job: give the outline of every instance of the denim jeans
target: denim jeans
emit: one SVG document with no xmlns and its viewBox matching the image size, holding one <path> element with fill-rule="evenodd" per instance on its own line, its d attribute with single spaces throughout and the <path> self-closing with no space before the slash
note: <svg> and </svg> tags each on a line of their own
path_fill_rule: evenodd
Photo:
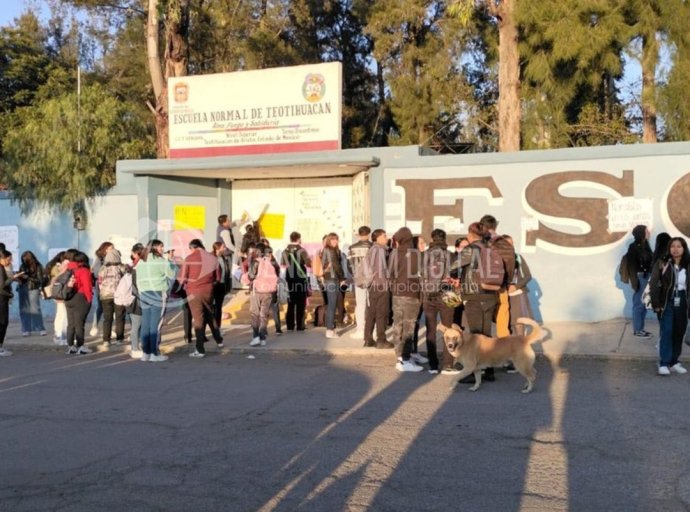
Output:
<svg viewBox="0 0 690 512">
<path fill-rule="evenodd" d="M 151 354 L 160 355 L 159 349 L 161 330 L 167 303 L 167 292 L 145 291 L 140 293 L 142 311 L 141 332 L 141 343 L 144 354 Z"/>
<path fill-rule="evenodd" d="M 41 309 L 41 290 L 37 289 L 33 290 L 29 290 L 28 285 L 24 284 L 18 287 L 19 297 L 19 307 L 22 332 L 36 332 L 45 330 Z"/>
<path fill-rule="evenodd" d="M 672 296 L 669 301 L 660 318 L 660 329 L 661 333 L 659 345 L 660 366 L 672 366 L 679 362 L 679 358 L 681 354 L 685 332 L 688 324 L 687 311 L 687 303 L 684 292 L 682 292 L 678 306 L 674 306 L 674 300 Z"/>
<path fill-rule="evenodd" d="M 327 280 L 324 284 L 324 291 L 327 296 L 327 303 L 325 317 L 325 325 L 328 330 L 335 330 L 335 319 L 338 297 L 340 293 L 340 286 L 337 281 Z"/>
<path fill-rule="evenodd" d="M 637 277 L 639 282 L 639 289 L 634 293 L 632 301 L 632 313 L 633 331 L 636 332 L 644 330 L 645 322 L 647 311 L 642 301 L 643 292 L 647 284 L 649 277 L 646 273 L 637 273 Z"/>
<path fill-rule="evenodd" d="M 140 333 L 142 322 L 142 315 L 130 314 L 131 328 L 130 335 L 131 351 L 140 350 Z"/>
</svg>

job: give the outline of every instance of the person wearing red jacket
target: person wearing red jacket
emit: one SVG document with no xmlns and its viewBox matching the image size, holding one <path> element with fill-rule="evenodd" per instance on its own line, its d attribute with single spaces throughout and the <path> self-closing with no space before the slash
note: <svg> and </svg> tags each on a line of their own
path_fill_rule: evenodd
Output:
<svg viewBox="0 0 690 512">
<path fill-rule="evenodd" d="M 87 354 L 92 351 L 84 345 L 85 335 L 85 323 L 90 310 L 93 298 L 93 283 L 89 265 L 88 256 L 82 252 L 75 249 L 67 250 L 65 256 L 69 262 L 66 269 L 73 273 L 69 285 L 74 292 L 73 296 L 65 302 L 68 323 L 66 335 L 68 346 L 67 354 Z"/>
</svg>

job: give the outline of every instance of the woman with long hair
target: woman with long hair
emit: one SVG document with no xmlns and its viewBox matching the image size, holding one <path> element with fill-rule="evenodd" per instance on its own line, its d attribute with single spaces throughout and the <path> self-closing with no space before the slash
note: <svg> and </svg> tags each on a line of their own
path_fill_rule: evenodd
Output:
<svg viewBox="0 0 690 512">
<path fill-rule="evenodd" d="M 75 249 L 67 250 L 65 256 L 68 261 L 67 268 L 72 274 L 69 285 L 75 293 L 65 302 L 68 322 L 66 335 L 68 347 L 67 354 L 87 354 L 92 351 L 85 345 L 85 324 L 92 304 L 94 287 L 91 274 L 89 270 L 89 263 L 88 256 L 82 252 Z"/>
<path fill-rule="evenodd" d="M 42 336 L 47 335 L 44 325 L 41 308 L 41 297 L 43 288 L 47 283 L 47 277 L 43 267 L 37 259 L 33 252 L 29 251 L 24 251 L 21 256 L 21 262 L 19 270 L 21 274 L 18 279 L 19 311 L 22 330 L 22 336 L 29 336 L 31 332 L 38 332 Z"/>
<path fill-rule="evenodd" d="M 9 324 L 9 303 L 13 295 L 11 286 L 15 279 L 7 269 L 12 267 L 12 253 L 0 248 L 0 357 L 12 356 L 12 352 L 3 347 L 7 329 Z"/>
<path fill-rule="evenodd" d="M 326 333 L 326 338 L 337 338 L 335 331 L 335 320 L 338 297 L 341 291 L 341 286 L 345 284 L 345 275 L 342 263 L 342 254 L 339 247 L 339 236 L 335 233 L 329 233 L 326 238 L 322 258 L 323 270 L 324 292 L 327 298 L 327 307 L 325 315 Z"/>
<path fill-rule="evenodd" d="M 91 268 L 93 283 L 96 284 L 101 266 L 103 266 L 106 254 L 114 249 L 113 243 L 106 241 L 101 243 L 99 247 L 95 252 L 95 256 L 93 264 Z M 100 301 L 99 292 L 99 287 L 95 284 L 93 296 L 95 300 L 96 306 L 94 309 L 92 324 L 89 334 L 92 336 L 98 336 L 98 326 L 103 315 L 103 309 Z"/>
<path fill-rule="evenodd" d="M 67 315 L 64 300 L 55 299 L 56 310 L 53 324 L 54 330 L 54 342 L 58 345 L 67 345 L 66 339 L 67 321 Z M 46 266 L 46 273 L 49 278 L 49 286 L 51 286 L 57 276 L 64 272 L 67 266 L 67 261 L 65 258 L 66 251 L 59 251 L 54 257 Z"/>
<path fill-rule="evenodd" d="M 667 376 L 673 371 L 679 374 L 684 374 L 688 372 L 679 361 L 682 349 L 683 341 L 688 322 L 688 291 L 690 287 L 690 256 L 685 238 L 675 237 L 670 240 L 666 256 L 663 260 L 655 261 L 649 282 L 652 307 L 659 317 L 661 334 L 659 345 L 659 360 L 658 375 Z"/>
<path fill-rule="evenodd" d="M 170 262 L 171 252 L 164 252 L 164 245 L 162 241 L 153 238 L 148 243 L 136 268 L 136 284 L 142 308 L 141 343 L 143 353 L 141 357 L 141 361 L 162 362 L 168 360 L 167 356 L 161 354 L 159 348 L 162 324 L 166 309 L 169 289 L 176 273 L 176 267 Z"/>
</svg>

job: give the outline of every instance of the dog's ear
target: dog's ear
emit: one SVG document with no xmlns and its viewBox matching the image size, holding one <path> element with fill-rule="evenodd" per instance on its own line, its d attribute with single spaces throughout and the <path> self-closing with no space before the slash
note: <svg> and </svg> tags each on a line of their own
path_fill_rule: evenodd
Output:
<svg viewBox="0 0 690 512">
<path fill-rule="evenodd" d="M 456 324 L 454 323 L 453 322 L 452 327 L 453 329 L 459 332 L 462 332 L 462 328 Z"/>
<path fill-rule="evenodd" d="M 441 333 L 445 333 L 448 329 L 446 326 L 441 323 L 439 323 L 437 327 L 437 330 L 441 332 Z"/>
</svg>

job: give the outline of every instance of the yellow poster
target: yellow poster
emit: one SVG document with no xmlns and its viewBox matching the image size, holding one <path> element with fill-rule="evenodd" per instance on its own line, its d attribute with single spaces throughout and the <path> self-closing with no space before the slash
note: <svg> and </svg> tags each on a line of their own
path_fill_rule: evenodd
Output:
<svg viewBox="0 0 690 512">
<path fill-rule="evenodd" d="M 174 229 L 177 230 L 200 229 L 201 230 L 205 229 L 205 206 L 189 205 L 175 205 L 174 210 Z"/>
<path fill-rule="evenodd" d="M 283 239 L 284 228 L 285 224 L 285 215 L 281 214 L 276 214 L 264 213 L 260 218 L 259 223 L 261 231 L 266 238 L 273 239 Z"/>
</svg>

